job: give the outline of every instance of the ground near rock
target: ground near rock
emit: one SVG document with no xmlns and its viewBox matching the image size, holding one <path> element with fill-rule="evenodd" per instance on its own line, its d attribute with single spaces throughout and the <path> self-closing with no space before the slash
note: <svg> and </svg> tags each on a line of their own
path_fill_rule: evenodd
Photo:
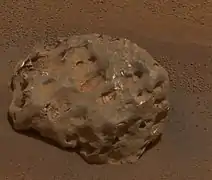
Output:
<svg viewBox="0 0 212 180">
<path fill-rule="evenodd" d="M 169 104 L 167 96 L 169 88 L 169 81 L 168 74 L 164 68 L 152 58 L 150 54 L 135 44 L 126 39 L 120 38 L 113 38 L 109 36 L 96 34 L 90 34 L 60 39 L 54 47 L 38 50 L 30 55 L 24 60 L 20 61 L 15 68 L 10 87 L 13 93 L 13 98 L 9 110 L 9 114 L 12 120 L 14 129 L 22 131 L 33 129 L 40 133 L 42 137 L 50 138 L 59 144 L 63 148 L 75 149 L 88 163 L 129 163 L 134 162 L 140 158 L 150 144 L 158 140 L 162 134 L 169 108 Z"/>
</svg>

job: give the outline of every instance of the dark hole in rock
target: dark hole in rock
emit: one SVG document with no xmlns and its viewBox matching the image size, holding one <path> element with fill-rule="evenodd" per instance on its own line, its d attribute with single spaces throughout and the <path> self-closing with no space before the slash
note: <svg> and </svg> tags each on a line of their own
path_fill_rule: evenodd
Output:
<svg viewBox="0 0 212 180">
<path fill-rule="evenodd" d="M 141 90 L 140 89 L 137 95 L 138 96 L 142 96 L 143 95 L 143 91 Z"/>
<path fill-rule="evenodd" d="M 104 38 L 104 35 L 103 34 L 99 34 L 98 37 L 102 39 Z"/>
<path fill-rule="evenodd" d="M 115 37 L 110 40 L 115 41 L 117 41 L 121 39 L 119 37 Z"/>
<path fill-rule="evenodd" d="M 85 63 L 82 61 L 78 61 L 77 63 L 76 61 L 76 66 L 83 64 Z"/>
<path fill-rule="evenodd" d="M 111 89 L 107 91 L 102 93 L 101 96 L 107 96 L 113 92 L 114 90 L 115 89 Z"/>
<path fill-rule="evenodd" d="M 143 74 L 144 73 L 138 70 L 137 69 L 134 73 L 134 75 L 138 77 L 139 78 L 141 78 Z"/>
<path fill-rule="evenodd" d="M 111 148 L 110 146 L 104 146 L 100 151 L 99 153 L 102 154 L 104 154 L 108 152 Z"/>
<path fill-rule="evenodd" d="M 127 78 L 132 78 L 133 76 L 133 74 L 131 73 L 124 73 L 124 76 Z"/>
<path fill-rule="evenodd" d="M 88 126 L 84 126 L 84 127 L 79 128 L 78 133 L 79 136 L 85 138 L 85 139 L 89 139 L 91 143 L 92 142 L 98 141 L 98 136 L 93 132 L 93 128 Z"/>
<path fill-rule="evenodd" d="M 145 128 L 146 127 L 146 123 L 143 121 L 142 121 L 139 126 L 139 128 Z"/>
<path fill-rule="evenodd" d="M 25 88 L 29 85 L 28 84 L 27 80 L 23 79 L 22 80 L 21 84 L 20 82 L 21 86 L 21 90 L 27 89 Z"/>
<path fill-rule="evenodd" d="M 161 121 L 162 120 L 167 117 L 168 113 L 168 110 L 164 110 L 160 112 L 159 112 L 155 118 L 155 123 L 157 123 Z"/>
<path fill-rule="evenodd" d="M 41 55 L 38 51 L 34 56 L 29 59 L 33 62 L 34 62 L 38 60 L 41 56 Z"/>
<path fill-rule="evenodd" d="M 112 144 L 114 144 L 118 142 L 119 141 L 119 137 L 116 136 L 113 141 Z"/>
<path fill-rule="evenodd" d="M 159 104 L 166 98 L 162 97 L 161 98 L 157 98 L 155 101 L 155 104 Z"/>
<path fill-rule="evenodd" d="M 65 137 L 65 141 L 68 143 L 70 143 L 73 139 L 73 137 L 67 134 Z"/>
<path fill-rule="evenodd" d="M 133 98 L 129 98 L 124 101 L 125 105 L 134 105 L 135 104 L 135 100 Z"/>
<path fill-rule="evenodd" d="M 88 60 L 94 63 L 95 62 L 97 61 L 97 57 L 93 55 L 89 57 Z"/>
<path fill-rule="evenodd" d="M 23 97 L 20 97 L 15 100 L 15 104 L 21 108 L 24 106 L 27 100 L 28 96 L 25 92 L 22 96 Z"/>
<path fill-rule="evenodd" d="M 85 150 L 83 151 L 87 154 L 91 154 L 97 149 L 93 147 L 88 143 L 81 143 L 83 142 L 79 143 L 79 147 Z"/>
<path fill-rule="evenodd" d="M 20 107 L 23 107 L 25 105 L 27 96 L 25 95 L 24 94 L 21 102 L 22 102 L 22 103 Z"/>
<path fill-rule="evenodd" d="M 62 58 L 66 55 L 67 51 L 68 50 L 63 50 L 63 51 L 59 53 L 61 54 L 59 54 Z"/>
<path fill-rule="evenodd" d="M 160 87 L 163 83 L 163 81 L 159 81 L 155 84 L 154 88 Z"/>
<path fill-rule="evenodd" d="M 144 120 L 146 124 L 153 122 L 152 121 L 152 119 L 146 119 Z"/>
</svg>

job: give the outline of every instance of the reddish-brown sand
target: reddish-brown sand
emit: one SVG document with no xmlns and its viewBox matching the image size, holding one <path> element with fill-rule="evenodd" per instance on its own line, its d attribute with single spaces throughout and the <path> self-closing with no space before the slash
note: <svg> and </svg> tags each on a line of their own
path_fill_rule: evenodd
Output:
<svg viewBox="0 0 212 180">
<path fill-rule="evenodd" d="M 39 0 L 35 1 L 27 0 L 2 0 L 0 4 L 0 54 L 1 61 L 0 70 L 1 74 L 0 81 L 1 85 L 0 92 L 1 99 L 0 118 L 0 180 L 19 180 L 116 180 L 120 179 L 127 180 L 158 180 L 162 179 L 173 180 L 212 180 L 212 74 L 212 51 L 211 47 L 212 39 L 212 3 L 208 0 L 84 0 Z M 114 36 L 126 37 L 145 48 L 169 71 L 172 87 L 170 96 L 172 107 L 170 114 L 170 120 L 161 143 L 144 155 L 137 163 L 130 165 L 125 164 L 120 166 L 106 165 L 99 166 L 86 164 L 78 155 L 66 152 L 40 141 L 15 133 L 11 128 L 7 120 L 6 114 L 11 99 L 11 95 L 7 87 L 11 72 L 17 60 L 25 57 L 37 41 L 44 40 L 52 41 L 57 36 L 65 36 L 69 34 L 90 33 L 92 32 L 104 33 Z"/>
</svg>

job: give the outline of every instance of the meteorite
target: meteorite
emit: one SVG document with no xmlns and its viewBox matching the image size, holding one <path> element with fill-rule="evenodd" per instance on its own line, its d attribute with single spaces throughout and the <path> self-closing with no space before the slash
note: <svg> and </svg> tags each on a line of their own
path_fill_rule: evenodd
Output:
<svg viewBox="0 0 212 180">
<path fill-rule="evenodd" d="M 114 38 L 106 35 L 92 34 L 86 35 L 76 35 L 58 40 L 55 46 L 44 50 L 38 50 L 31 54 L 25 59 L 18 62 L 11 79 L 10 87 L 13 97 L 9 110 L 9 114 L 12 120 L 12 124 L 15 130 L 21 131 L 34 130 L 39 133 L 41 137 L 48 138 L 54 141 L 61 147 L 69 149 L 77 149 L 77 152 L 89 163 L 130 163 L 134 162 L 140 158 L 150 144 L 153 143 L 162 135 L 165 123 L 168 117 L 169 105 L 168 97 L 169 85 L 169 79 L 167 71 L 157 62 L 153 58 L 148 52 L 129 40 L 122 38 Z"/>
</svg>

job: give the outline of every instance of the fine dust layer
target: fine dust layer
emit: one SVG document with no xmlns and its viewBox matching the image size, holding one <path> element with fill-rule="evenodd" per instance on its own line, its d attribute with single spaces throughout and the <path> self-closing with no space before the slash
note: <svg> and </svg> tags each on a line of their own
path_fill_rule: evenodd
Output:
<svg viewBox="0 0 212 180">
<path fill-rule="evenodd" d="M 118 38 L 113 38 L 105 35 L 91 34 L 60 39 L 54 47 L 36 51 L 17 64 L 12 77 L 10 87 L 13 93 L 13 98 L 9 110 L 9 114 L 11 118 L 14 129 L 23 131 L 32 129 L 40 133 L 41 136 L 52 139 L 61 147 L 66 148 L 74 149 L 89 163 L 131 163 L 136 161 L 145 151 L 150 144 L 155 142 L 161 135 L 166 121 L 169 108 L 169 104 L 167 98 L 167 94 L 169 87 L 169 79 L 166 70 L 159 64 L 143 49 L 126 39 Z"/>
</svg>

